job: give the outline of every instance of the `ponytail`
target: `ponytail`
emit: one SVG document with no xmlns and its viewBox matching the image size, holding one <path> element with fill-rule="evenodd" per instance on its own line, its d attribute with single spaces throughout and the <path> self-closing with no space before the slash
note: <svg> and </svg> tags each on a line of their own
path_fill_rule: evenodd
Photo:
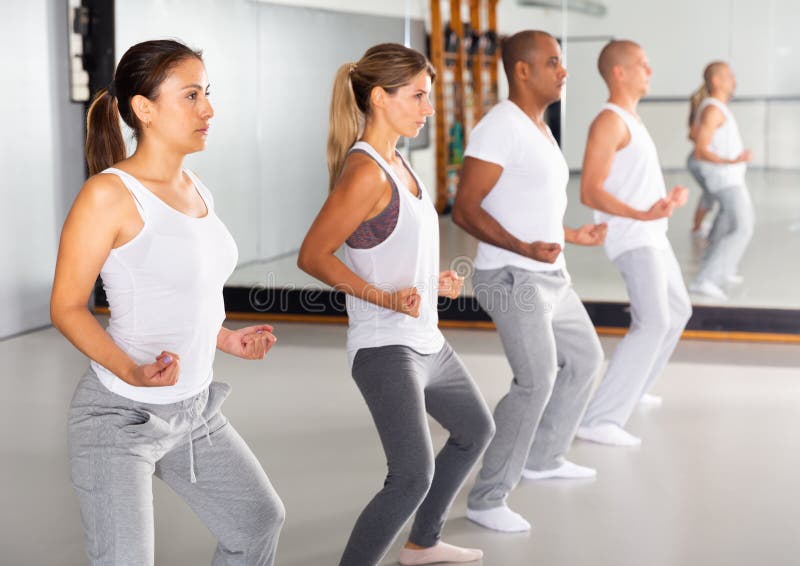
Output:
<svg viewBox="0 0 800 566">
<path fill-rule="evenodd" d="M 706 84 L 703 85 L 691 94 L 690 99 L 689 128 L 692 128 L 696 119 L 697 110 L 702 101 L 709 96 L 709 91 Z"/>
<path fill-rule="evenodd" d="M 126 157 L 126 149 L 119 121 L 120 117 L 118 110 L 117 99 L 109 93 L 108 89 L 101 89 L 92 101 L 87 114 L 87 132 L 85 146 L 85 155 L 91 176 L 105 169 L 122 160 Z"/>
<path fill-rule="evenodd" d="M 352 86 L 351 76 L 354 66 L 351 62 L 340 66 L 336 74 L 330 108 L 329 131 L 327 143 L 327 161 L 329 173 L 329 189 L 332 190 L 342 170 L 348 151 L 357 140 L 360 132 L 363 113 L 358 107 Z"/>
</svg>

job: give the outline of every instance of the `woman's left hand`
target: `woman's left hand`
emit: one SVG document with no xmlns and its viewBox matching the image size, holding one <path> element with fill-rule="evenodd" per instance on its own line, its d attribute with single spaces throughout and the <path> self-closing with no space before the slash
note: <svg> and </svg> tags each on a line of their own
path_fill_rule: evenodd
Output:
<svg viewBox="0 0 800 566">
<path fill-rule="evenodd" d="M 272 333 L 273 327 L 269 325 L 257 325 L 234 330 L 222 328 L 218 336 L 217 347 L 224 352 L 244 359 L 253 360 L 263 359 L 265 355 L 275 343 L 277 339 Z"/>
<path fill-rule="evenodd" d="M 439 274 L 439 284 L 438 295 L 454 299 L 458 297 L 463 286 L 464 278 L 452 269 L 447 271 L 444 271 Z"/>
</svg>

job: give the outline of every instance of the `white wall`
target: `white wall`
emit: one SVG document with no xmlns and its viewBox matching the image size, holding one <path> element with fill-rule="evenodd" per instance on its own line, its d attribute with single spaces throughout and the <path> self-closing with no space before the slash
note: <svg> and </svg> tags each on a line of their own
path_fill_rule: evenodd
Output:
<svg viewBox="0 0 800 566">
<path fill-rule="evenodd" d="M 344 62 L 356 59 L 371 45 L 383 41 L 403 42 L 403 8 L 398 10 L 398 2 L 371 2 L 349 6 L 353 10 L 328 10 L 335 6 L 330 2 L 259 2 L 248 0 L 116 0 L 116 53 L 118 61 L 130 45 L 153 38 L 175 37 L 192 46 L 203 48 L 216 113 L 207 151 L 187 158 L 187 165 L 198 173 L 214 194 L 218 212 L 238 243 L 240 264 L 295 252 L 326 195 L 328 182 L 325 155 L 330 90 L 336 68 Z M 350 34 L 349 25 L 359 32 Z M 358 14 L 356 10 L 370 6 Z"/>
<path fill-rule="evenodd" d="M 0 338 L 49 324 L 49 301 L 60 227 L 67 207 L 83 180 L 81 136 L 82 105 L 69 103 L 67 41 L 66 2 L 55 5 L 47 0 L 32 0 L 14 11 L 13 17 L 0 18 L 0 32 L 4 44 L 15 48 L 0 50 L 0 103 L 5 110 L 3 117 L 3 134 L 0 138 L 0 198 L 3 204 L 0 211 Z"/>
<path fill-rule="evenodd" d="M 800 3 L 789 0 L 682 0 L 659 1 L 604 0 L 608 10 L 607 15 L 599 18 L 573 12 L 568 13 L 565 58 L 569 74 L 565 98 L 564 150 L 571 168 L 580 169 L 588 126 L 608 94 L 596 70 L 596 58 L 605 41 L 581 42 L 577 38 L 603 36 L 631 39 L 643 44 L 654 72 L 648 99 L 675 98 L 675 102 L 643 101 L 639 109 L 658 145 L 663 167 L 682 167 L 689 149 L 685 129 L 689 94 L 701 84 L 703 67 L 715 58 L 730 61 L 738 79 L 737 97 L 752 97 L 800 95 L 800 72 L 797 66 L 797 56 L 800 52 L 800 37 L 794 24 L 800 14 Z M 777 116 L 790 120 L 796 117 L 790 108 L 775 103 L 735 101 L 732 106 L 741 127 L 745 145 L 755 152 L 754 166 L 799 168 L 798 159 L 791 156 L 800 154 L 800 135 L 790 135 L 790 127 Z M 538 22 L 528 27 L 539 27 L 558 34 L 560 25 L 552 10 L 516 7 L 516 11 L 508 10 L 508 21 L 500 14 L 501 34 L 527 27 L 520 22 Z M 537 13 L 537 17 L 524 16 L 520 12 Z"/>
<path fill-rule="evenodd" d="M 259 154 L 255 139 L 255 109 L 258 95 L 257 82 L 258 55 L 257 36 L 258 5 L 244 1 L 220 2 L 214 0 L 160 1 L 117 0 L 116 5 L 116 26 L 115 49 L 117 62 L 131 45 L 147 40 L 168 37 L 179 39 L 191 46 L 203 49 L 216 114 L 212 122 L 208 150 L 187 159 L 187 166 L 195 170 L 214 193 L 217 211 L 232 233 L 239 247 L 240 258 L 246 261 L 258 256 L 260 216 Z M 225 22 L 213 28 L 213 33 L 208 32 L 210 22 Z"/>
</svg>

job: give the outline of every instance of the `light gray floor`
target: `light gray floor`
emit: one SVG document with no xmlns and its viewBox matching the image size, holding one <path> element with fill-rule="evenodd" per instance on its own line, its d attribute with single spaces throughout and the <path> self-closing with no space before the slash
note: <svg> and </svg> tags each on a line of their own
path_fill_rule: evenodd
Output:
<svg viewBox="0 0 800 566">
<path fill-rule="evenodd" d="M 521 535 L 494 534 L 465 521 L 465 492 L 460 494 L 445 529 L 446 541 L 484 548 L 484 566 L 742 566 L 798 564 L 800 553 L 800 426 L 800 346 L 684 341 L 656 390 L 666 399 L 663 408 L 636 412 L 629 428 L 645 440 L 641 449 L 611 449 L 577 442 L 569 458 L 598 468 L 600 476 L 593 482 L 525 482 L 511 495 L 510 504 L 536 525 L 532 533 Z M 280 342 L 264 362 L 247 362 L 220 355 L 216 365 L 216 377 L 235 386 L 224 410 L 256 452 L 289 510 L 276 563 L 281 566 L 335 566 L 356 515 L 382 482 L 385 463 L 371 419 L 346 369 L 345 327 L 282 323 L 275 329 Z M 0 431 L 0 564 L 11 566 L 71 566 L 85 564 L 77 504 L 68 480 L 65 441 L 65 416 L 73 387 L 87 363 L 51 328 L 0 342 L 4 372 L 0 406 L 5 421 Z M 159 481 L 155 480 L 157 559 L 158 565 L 191 566 L 208 564 L 215 542 L 187 507 Z M 446 331 L 447 337 L 465 360 L 492 408 L 507 388 L 510 374 L 495 331 Z M 439 446 L 445 439 L 442 429 L 432 426 Z M 394 564 L 400 539 L 384 564 Z M 617 340 L 603 339 L 607 355 Z"/>
<path fill-rule="evenodd" d="M 800 172 L 750 170 L 747 178 L 756 211 L 755 235 L 740 267 L 740 273 L 745 276 L 745 284 L 732 290 L 725 306 L 800 309 L 800 263 L 794 260 L 800 253 Z M 628 301 L 622 279 L 602 249 L 569 245 L 565 253 L 574 286 L 582 299 L 592 301 Z M 689 235 L 699 191 L 687 172 L 673 172 L 665 175 L 668 188 L 679 183 L 691 188 L 690 203 L 676 212 L 670 221 L 669 236 L 688 283 L 697 271 L 703 250 Z M 296 267 L 296 254 L 266 262 L 254 262 L 240 267 L 233 274 L 229 284 L 242 286 L 263 285 L 319 288 L 323 286 Z M 476 241 L 452 223 L 450 215 L 440 219 L 442 269 L 456 268 L 462 274 L 471 272 L 471 261 L 475 256 Z M 592 221 L 592 211 L 580 204 L 579 193 L 580 176 L 573 173 L 568 188 L 569 204 L 564 222 L 572 228 Z M 724 304 L 693 295 L 694 304 Z M 471 293 L 469 282 L 464 292 Z"/>
</svg>

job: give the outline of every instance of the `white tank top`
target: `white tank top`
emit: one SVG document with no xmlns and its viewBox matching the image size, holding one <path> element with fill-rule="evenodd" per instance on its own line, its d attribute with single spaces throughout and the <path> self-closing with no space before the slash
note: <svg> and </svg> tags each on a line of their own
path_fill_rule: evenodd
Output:
<svg viewBox="0 0 800 566">
<path fill-rule="evenodd" d="M 392 168 L 371 145 L 359 140 L 350 151 L 362 151 L 371 156 L 396 185 L 400 196 L 397 224 L 391 234 L 377 246 L 365 249 L 353 248 L 344 243 L 345 264 L 362 279 L 379 288 L 392 291 L 415 286 L 422 298 L 418 318 L 384 308 L 350 295 L 345 298 L 349 320 L 347 343 L 349 361 L 351 365 L 358 349 L 391 345 L 405 345 L 422 354 L 437 353 L 444 346 L 444 338 L 438 328 L 438 315 L 439 235 L 438 216 L 423 184 L 404 160 L 405 165 L 414 177 L 422 195 L 415 197 L 399 179 Z"/>
<path fill-rule="evenodd" d="M 630 141 L 625 147 L 615 153 L 609 174 L 604 185 L 605 190 L 621 201 L 636 209 L 647 210 L 657 201 L 666 196 L 665 184 L 655 145 L 643 123 L 636 117 L 617 105 L 607 102 L 603 108 L 614 112 L 625 122 L 630 135 Z M 605 243 L 605 250 L 611 261 L 624 252 L 641 247 L 654 247 L 666 250 L 669 244 L 666 234 L 668 223 L 666 218 L 650 221 L 641 221 L 613 215 L 600 211 L 595 211 L 594 216 L 597 223 L 605 222 L 609 225 Z"/>
<path fill-rule="evenodd" d="M 699 105 L 696 114 L 696 120 L 698 123 L 704 110 L 711 105 L 715 106 L 723 113 L 725 120 L 721 126 L 714 132 L 711 143 L 708 148 L 711 152 L 725 159 L 734 159 L 740 155 L 744 148 L 738 125 L 728 106 L 721 101 L 711 97 L 707 97 Z M 727 164 L 702 161 L 701 171 L 707 182 L 712 187 L 727 188 L 733 186 L 743 185 L 745 181 L 746 169 L 746 163 Z"/>
<path fill-rule="evenodd" d="M 111 251 L 100 272 L 111 314 L 107 331 L 117 345 L 138 363 L 152 363 L 163 350 L 179 354 L 181 367 L 177 384 L 165 387 L 135 387 L 125 382 L 95 361 L 90 364 L 109 391 L 139 402 L 158 404 L 175 403 L 194 396 L 208 386 L 213 376 L 212 366 L 216 349 L 216 340 L 225 316 L 222 288 L 236 265 L 238 254 L 233 238 L 215 213 L 211 194 L 191 172 L 186 171 L 206 205 L 208 213 L 202 218 L 190 217 L 170 207 L 132 176 L 118 169 L 110 168 L 102 172 L 118 175 L 134 198 L 145 226 L 132 240 Z"/>
</svg>

